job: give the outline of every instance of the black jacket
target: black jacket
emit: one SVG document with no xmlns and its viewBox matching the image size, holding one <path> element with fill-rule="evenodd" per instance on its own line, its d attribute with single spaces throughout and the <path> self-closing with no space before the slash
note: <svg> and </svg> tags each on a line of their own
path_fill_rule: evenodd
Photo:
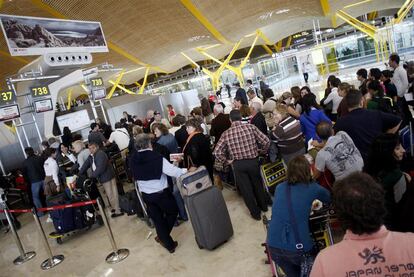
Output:
<svg viewBox="0 0 414 277">
<path fill-rule="evenodd" d="M 45 176 L 43 165 L 44 162 L 42 158 L 38 156 L 34 155 L 30 156 L 24 161 L 23 174 L 28 183 L 32 184 L 44 180 Z"/>
<path fill-rule="evenodd" d="M 268 134 L 268 130 L 264 115 L 260 112 L 259 111 L 251 120 L 251 124 L 255 125 L 262 133 L 266 135 Z"/>
<path fill-rule="evenodd" d="M 242 99 L 241 104 L 249 105 L 248 104 L 248 100 L 246 92 L 243 88 L 238 88 L 236 92 L 236 97 L 238 97 Z"/>
<path fill-rule="evenodd" d="M 186 143 L 188 136 L 188 134 L 186 130 L 186 126 L 184 124 L 181 128 L 176 131 L 174 135 L 179 147 L 182 149 Z"/>
<path fill-rule="evenodd" d="M 211 125 L 210 132 L 210 136 L 214 136 L 215 138 L 215 144 L 218 142 L 223 132 L 230 128 L 231 126 L 231 122 L 229 118 L 229 115 L 227 114 L 220 113 L 212 120 Z"/>
<path fill-rule="evenodd" d="M 210 142 L 203 133 L 199 133 L 194 135 L 189 142 L 184 150 L 184 162 L 186 167 L 195 166 L 197 167 L 203 165 L 206 167 L 209 173 L 211 180 L 213 180 L 213 159 L 212 152 L 210 146 Z"/>
</svg>

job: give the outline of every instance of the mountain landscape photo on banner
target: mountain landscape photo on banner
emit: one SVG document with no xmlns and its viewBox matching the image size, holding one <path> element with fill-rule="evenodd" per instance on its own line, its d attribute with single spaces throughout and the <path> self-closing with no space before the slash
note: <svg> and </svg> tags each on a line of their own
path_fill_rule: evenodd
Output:
<svg viewBox="0 0 414 277">
<path fill-rule="evenodd" d="M 10 48 L 40 48 L 63 47 L 94 47 L 107 46 L 99 22 L 86 22 L 59 20 L 52 20 L 26 17 L 16 17 L 0 16 L 2 23 L 8 42 Z"/>
</svg>

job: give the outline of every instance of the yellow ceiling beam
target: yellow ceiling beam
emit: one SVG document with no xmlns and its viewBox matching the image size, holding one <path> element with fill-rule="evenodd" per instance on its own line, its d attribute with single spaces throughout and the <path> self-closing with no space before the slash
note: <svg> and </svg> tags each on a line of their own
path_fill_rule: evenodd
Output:
<svg viewBox="0 0 414 277">
<path fill-rule="evenodd" d="M 367 19 L 370 21 L 374 20 L 377 16 L 378 18 L 378 11 L 374 11 L 367 14 Z"/>
<path fill-rule="evenodd" d="M 180 1 L 185 8 L 205 27 L 217 40 L 225 44 L 231 43 L 213 26 L 213 25 L 200 11 L 192 2 L 191 0 L 180 0 Z"/>
<path fill-rule="evenodd" d="M 71 105 L 72 97 L 73 88 L 71 88 L 68 90 L 67 97 L 67 110 L 70 110 L 71 109 Z"/>
<path fill-rule="evenodd" d="M 117 45 L 107 40 L 108 48 L 119 54 L 129 60 L 137 64 L 138 64 L 142 65 L 146 67 L 150 66 L 155 69 L 161 71 L 159 72 L 167 73 L 166 71 L 156 66 L 152 66 L 142 61 L 136 57 L 127 52 L 123 49 Z M 64 19 L 68 19 L 68 17 L 61 13 L 57 11 L 53 8 L 41 0 L 31 0 L 32 3 L 39 8 L 49 13 L 55 17 L 57 18 Z"/>
<path fill-rule="evenodd" d="M 394 18 L 393 21 L 394 24 L 397 24 L 401 22 L 412 8 L 413 8 L 414 4 L 414 0 L 406 0 L 402 7 L 401 7 L 397 13 L 397 18 Z"/>
<path fill-rule="evenodd" d="M 286 44 L 286 48 L 289 48 L 291 45 L 292 39 L 292 35 L 288 37 Z"/>
<path fill-rule="evenodd" d="M 150 68 L 148 67 L 145 72 L 145 74 L 143 82 L 138 93 L 139 94 L 143 94 L 145 87 L 147 83 L 147 79 L 149 72 Z"/>
<path fill-rule="evenodd" d="M 181 52 L 182 55 L 187 59 L 197 68 L 201 67 L 192 59 L 187 55 L 185 53 Z"/>
<path fill-rule="evenodd" d="M 263 44 L 262 46 L 266 52 L 270 55 L 274 54 L 273 53 L 273 52 L 267 45 Z"/>
<path fill-rule="evenodd" d="M 337 26 L 337 21 L 336 14 L 333 14 L 331 17 L 331 23 L 333 28 L 336 28 Z"/>
<path fill-rule="evenodd" d="M 266 43 L 264 44 L 271 45 L 272 45 L 272 43 L 268 37 L 259 29 L 257 30 L 256 31 L 256 35 L 257 35 Z"/>
<path fill-rule="evenodd" d="M 82 89 L 88 94 L 89 94 L 89 91 L 87 87 L 83 84 L 81 84 Z"/>
<path fill-rule="evenodd" d="M 329 0 L 320 0 L 320 2 L 324 16 L 328 16 L 330 12 L 330 9 Z"/>
<path fill-rule="evenodd" d="M 206 47 L 202 47 L 203 50 L 208 50 L 214 48 L 215 48 L 222 45 L 223 44 L 213 44 L 215 45 L 211 45 Z"/>
<path fill-rule="evenodd" d="M 125 92 L 129 94 L 135 95 L 137 94 L 132 91 L 128 89 L 127 89 L 123 86 L 119 84 L 117 85 L 115 85 L 115 82 L 111 80 L 108 81 L 108 82 L 113 85 Z"/>
<path fill-rule="evenodd" d="M 375 39 L 375 35 L 377 30 L 376 27 L 361 21 L 353 17 L 347 13 L 342 10 L 338 10 L 336 14 L 337 16 L 352 26 L 371 37 Z"/>
<path fill-rule="evenodd" d="M 246 56 L 242 61 L 239 67 L 239 68 L 243 68 L 246 64 L 249 59 L 253 49 L 256 44 L 259 37 L 259 36 L 260 35 L 256 36 L 249 50 L 247 55 Z"/>
<path fill-rule="evenodd" d="M 24 64 L 28 64 L 30 62 L 25 59 L 17 56 L 11 56 L 9 53 L 2 50 L 0 50 L 0 55 L 17 61 Z"/>
<path fill-rule="evenodd" d="M 123 76 L 125 71 L 123 69 L 119 75 L 116 80 L 111 89 L 109 93 L 106 97 L 106 99 L 110 99 L 113 95 L 113 92 L 114 94 L 116 88 L 119 84 Z"/>
</svg>

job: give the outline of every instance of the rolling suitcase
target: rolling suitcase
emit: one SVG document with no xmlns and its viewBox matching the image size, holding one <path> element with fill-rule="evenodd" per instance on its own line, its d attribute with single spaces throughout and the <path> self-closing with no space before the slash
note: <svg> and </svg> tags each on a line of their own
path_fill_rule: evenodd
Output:
<svg viewBox="0 0 414 277">
<path fill-rule="evenodd" d="M 197 244 L 201 250 L 203 248 L 210 250 L 212 250 L 224 243 L 232 237 L 233 233 L 233 229 L 230 217 L 221 191 L 217 187 L 213 186 L 199 192 L 183 198 L 189 213 Z"/>
</svg>

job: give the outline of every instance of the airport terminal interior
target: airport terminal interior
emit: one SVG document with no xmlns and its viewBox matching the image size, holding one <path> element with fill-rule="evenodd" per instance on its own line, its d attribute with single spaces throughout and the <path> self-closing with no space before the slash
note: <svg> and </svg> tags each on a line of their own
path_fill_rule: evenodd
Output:
<svg viewBox="0 0 414 277">
<path fill-rule="evenodd" d="M 0 276 L 260 276 L 289 277 L 414 276 L 414 0 L 134 0 L 0 0 Z"/>
</svg>

